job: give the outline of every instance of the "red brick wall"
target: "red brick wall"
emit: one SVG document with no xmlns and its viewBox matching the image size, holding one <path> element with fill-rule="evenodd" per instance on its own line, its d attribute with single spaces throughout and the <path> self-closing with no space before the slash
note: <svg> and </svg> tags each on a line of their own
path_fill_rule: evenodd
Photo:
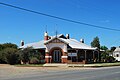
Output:
<svg viewBox="0 0 120 80">
<path fill-rule="evenodd" d="M 45 62 L 47 63 L 51 62 L 48 60 L 50 59 L 45 57 Z M 49 56 L 49 53 L 47 52 L 46 51 L 45 56 Z"/>
<path fill-rule="evenodd" d="M 45 35 L 44 40 L 48 40 L 48 36 L 46 36 Z"/>
<path fill-rule="evenodd" d="M 45 59 L 46 63 L 52 63 L 53 61 L 53 57 L 52 59 L 53 55 L 54 54 L 52 54 L 54 50 L 61 50 L 61 63 L 67 63 L 68 59 L 67 61 L 67 58 L 62 58 L 62 56 L 67 56 L 67 52 L 63 52 L 63 50 L 57 47 L 56 47 L 52 49 L 51 49 L 49 53 L 48 52 L 44 55 L 46 56 L 51 56 L 51 58 L 47 58 L 47 57 Z"/>
<path fill-rule="evenodd" d="M 62 63 L 67 63 L 68 61 L 68 59 L 66 58 L 62 58 Z M 63 55 L 61 56 L 67 56 L 67 52 L 63 52 Z"/>
</svg>

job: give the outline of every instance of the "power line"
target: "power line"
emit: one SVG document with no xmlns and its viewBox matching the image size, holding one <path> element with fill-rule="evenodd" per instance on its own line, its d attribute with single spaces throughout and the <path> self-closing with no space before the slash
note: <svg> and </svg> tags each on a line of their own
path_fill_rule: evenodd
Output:
<svg viewBox="0 0 120 80">
<path fill-rule="evenodd" d="M 9 4 L 4 3 L 0 2 L 1 5 L 9 6 L 10 7 L 22 10 L 34 13 L 38 14 L 49 17 L 57 19 L 66 21 L 79 24 L 85 25 L 93 27 L 98 28 L 109 30 L 116 31 L 120 31 L 120 29 L 117 29 L 105 27 L 92 24 L 82 22 L 73 20 L 60 17 L 52 15 L 51 15 L 44 13 L 39 12 L 28 9 L 27 9 L 20 7 Z"/>
</svg>

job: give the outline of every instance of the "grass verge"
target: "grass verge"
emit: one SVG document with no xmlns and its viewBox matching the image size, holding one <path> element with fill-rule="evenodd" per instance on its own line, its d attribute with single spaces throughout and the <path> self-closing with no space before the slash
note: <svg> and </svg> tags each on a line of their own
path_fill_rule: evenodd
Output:
<svg viewBox="0 0 120 80">
<path fill-rule="evenodd" d="M 120 62 L 116 62 L 114 63 L 103 63 L 89 64 L 75 64 L 69 65 L 68 63 L 68 67 L 103 67 L 116 66 L 120 66 Z M 20 65 L 22 64 L 18 64 L 14 66 L 19 67 L 43 67 L 44 64 L 26 64 Z M 46 66 L 49 67 L 54 67 L 52 66 Z"/>
<path fill-rule="evenodd" d="M 16 64 L 18 65 L 14 65 L 17 67 L 43 67 L 43 64 Z"/>
<path fill-rule="evenodd" d="M 103 67 L 116 66 L 120 66 L 120 62 L 117 62 L 113 63 L 103 63 L 91 64 L 87 64 L 83 66 L 85 67 Z"/>
</svg>

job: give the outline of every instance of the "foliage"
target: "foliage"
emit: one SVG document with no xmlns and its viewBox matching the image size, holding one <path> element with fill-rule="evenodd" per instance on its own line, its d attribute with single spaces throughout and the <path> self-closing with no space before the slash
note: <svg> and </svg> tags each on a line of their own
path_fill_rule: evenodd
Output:
<svg viewBox="0 0 120 80">
<path fill-rule="evenodd" d="M 112 46 L 114 47 L 110 47 L 112 48 L 110 49 L 112 53 L 116 48 L 117 47 Z"/>
<path fill-rule="evenodd" d="M 18 58 L 19 56 L 17 53 L 16 55 L 17 49 L 13 48 L 6 48 L 1 51 L 0 52 L 0 59 L 1 63 L 15 64 L 19 62 Z"/>
<path fill-rule="evenodd" d="M 0 51 L 4 50 L 3 49 L 3 45 L 1 43 L 0 45 Z"/>
<path fill-rule="evenodd" d="M 101 46 L 100 48 L 101 50 L 105 50 L 105 51 L 109 49 L 105 46 Z"/>
<path fill-rule="evenodd" d="M 93 47 L 98 47 L 96 48 L 100 49 L 100 42 L 98 37 L 95 37 L 91 43 L 92 48 Z"/>
<path fill-rule="evenodd" d="M 16 44 L 8 43 L 4 43 L 6 44 L 0 44 L 0 63 L 15 64 L 17 64 L 21 62 L 21 59 L 25 64 L 28 63 L 40 63 L 40 59 L 42 59 L 42 57 L 41 53 L 37 50 L 35 50 L 31 47 L 30 47 L 23 49 L 18 49 Z"/>
<path fill-rule="evenodd" d="M 109 56 L 109 53 L 111 53 L 111 50 L 108 50 L 106 47 L 104 52 L 102 52 L 101 56 L 102 62 L 114 62 L 115 60 L 115 58 L 111 56 Z M 106 51 L 106 49 L 107 49 L 107 50 Z"/>
<path fill-rule="evenodd" d="M 4 63 L 13 64 L 19 63 L 18 62 L 17 58 L 18 60 L 18 54 L 14 54 L 17 52 L 17 45 L 16 44 L 8 43 L 3 43 L 5 44 L 0 44 L 0 63 Z"/>
<path fill-rule="evenodd" d="M 31 47 L 27 48 L 26 48 L 22 50 L 20 50 L 16 53 L 20 54 L 20 60 L 21 60 L 26 63 L 28 63 L 30 59 L 30 56 L 32 49 Z"/>
<path fill-rule="evenodd" d="M 103 53 L 102 51 L 101 58 L 104 63 L 106 59 L 106 58 L 108 55 L 105 50 Z"/>
<path fill-rule="evenodd" d="M 40 62 L 40 60 L 36 57 L 32 57 L 30 60 L 31 65 L 32 64 L 36 64 Z"/>
<path fill-rule="evenodd" d="M 35 62 L 36 64 L 35 59 L 38 63 L 39 61 L 37 60 L 40 60 L 41 53 L 36 50 L 35 50 L 31 47 L 29 47 L 18 51 L 17 53 L 20 54 L 20 60 L 22 60 L 24 64 L 29 63 L 30 63 L 33 62 L 31 63 Z M 31 59 L 32 59 L 32 60 L 31 61 Z"/>
<path fill-rule="evenodd" d="M 106 59 L 107 62 L 115 62 L 115 58 L 112 56 L 107 56 Z"/>
<path fill-rule="evenodd" d="M 8 43 L 4 43 L 3 45 L 2 43 L 3 49 L 8 48 L 13 48 L 17 49 L 18 46 L 16 44 Z"/>
</svg>

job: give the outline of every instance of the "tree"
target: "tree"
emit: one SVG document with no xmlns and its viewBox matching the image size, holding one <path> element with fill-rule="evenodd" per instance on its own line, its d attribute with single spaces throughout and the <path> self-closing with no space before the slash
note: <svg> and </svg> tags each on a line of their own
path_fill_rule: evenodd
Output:
<svg viewBox="0 0 120 80">
<path fill-rule="evenodd" d="M 4 50 L 3 49 L 3 45 L 1 43 L 0 45 L 0 51 Z"/>
<path fill-rule="evenodd" d="M 109 57 L 109 50 L 106 50 L 101 53 L 101 58 L 102 62 L 107 62 L 107 58 Z"/>
<path fill-rule="evenodd" d="M 113 57 L 109 55 L 111 53 L 111 49 L 110 51 L 106 46 L 101 46 L 100 49 L 103 50 L 104 50 L 101 54 L 101 58 L 103 62 L 114 62 L 115 61 L 114 57 Z"/>
<path fill-rule="evenodd" d="M 40 63 L 41 53 L 37 50 L 36 50 L 31 47 L 27 47 L 27 48 L 19 50 L 17 53 L 20 54 L 20 60 L 24 63 L 22 64 L 33 63 L 31 64 L 36 63 Z"/>
<path fill-rule="evenodd" d="M 12 48 L 17 49 L 19 47 L 15 44 L 11 43 L 4 43 L 3 45 L 2 43 L 3 49 L 8 48 Z"/>
<path fill-rule="evenodd" d="M 109 49 L 105 46 L 101 46 L 100 48 L 101 50 L 105 50 L 105 51 Z"/>
<path fill-rule="evenodd" d="M 107 57 L 109 56 L 108 52 L 108 48 L 105 46 L 101 46 L 100 49 L 103 50 L 104 50 L 101 54 L 101 58 L 103 62 L 106 62 Z"/>
<path fill-rule="evenodd" d="M 30 47 L 26 48 L 22 50 L 18 51 L 20 52 L 20 58 L 25 64 L 28 63 L 29 63 L 30 59 L 31 51 L 32 53 L 32 49 L 33 48 Z"/>
<path fill-rule="evenodd" d="M 15 54 L 17 50 L 17 45 L 16 44 L 8 43 L 3 43 L 5 44 L 0 44 L 0 63 L 5 63 L 12 64 L 17 63 L 17 55 Z"/>
<path fill-rule="evenodd" d="M 114 47 L 110 47 L 112 48 L 110 49 L 112 53 L 116 48 L 117 47 L 112 46 Z"/>
<path fill-rule="evenodd" d="M 115 58 L 112 56 L 107 56 L 106 59 L 107 62 L 115 62 Z"/>
<path fill-rule="evenodd" d="M 92 48 L 93 47 L 98 47 L 96 48 L 100 49 L 100 42 L 98 37 L 95 37 L 91 43 Z"/>
<path fill-rule="evenodd" d="M 40 62 L 40 60 L 36 57 L 32 57 L 30 60 L 31 65 L 32 64 L 36 64 Z"/>
<path fill-rule="evenodd" d="M 0 52 L 0 61 L 8 64 L 15 64 L 19 62 L 18 57 L 20 56 L 18 54 L 14 54 L 17 52 L 17 49 L 11 48 L 6 48 L 1 51 Z"/>
</svg>

